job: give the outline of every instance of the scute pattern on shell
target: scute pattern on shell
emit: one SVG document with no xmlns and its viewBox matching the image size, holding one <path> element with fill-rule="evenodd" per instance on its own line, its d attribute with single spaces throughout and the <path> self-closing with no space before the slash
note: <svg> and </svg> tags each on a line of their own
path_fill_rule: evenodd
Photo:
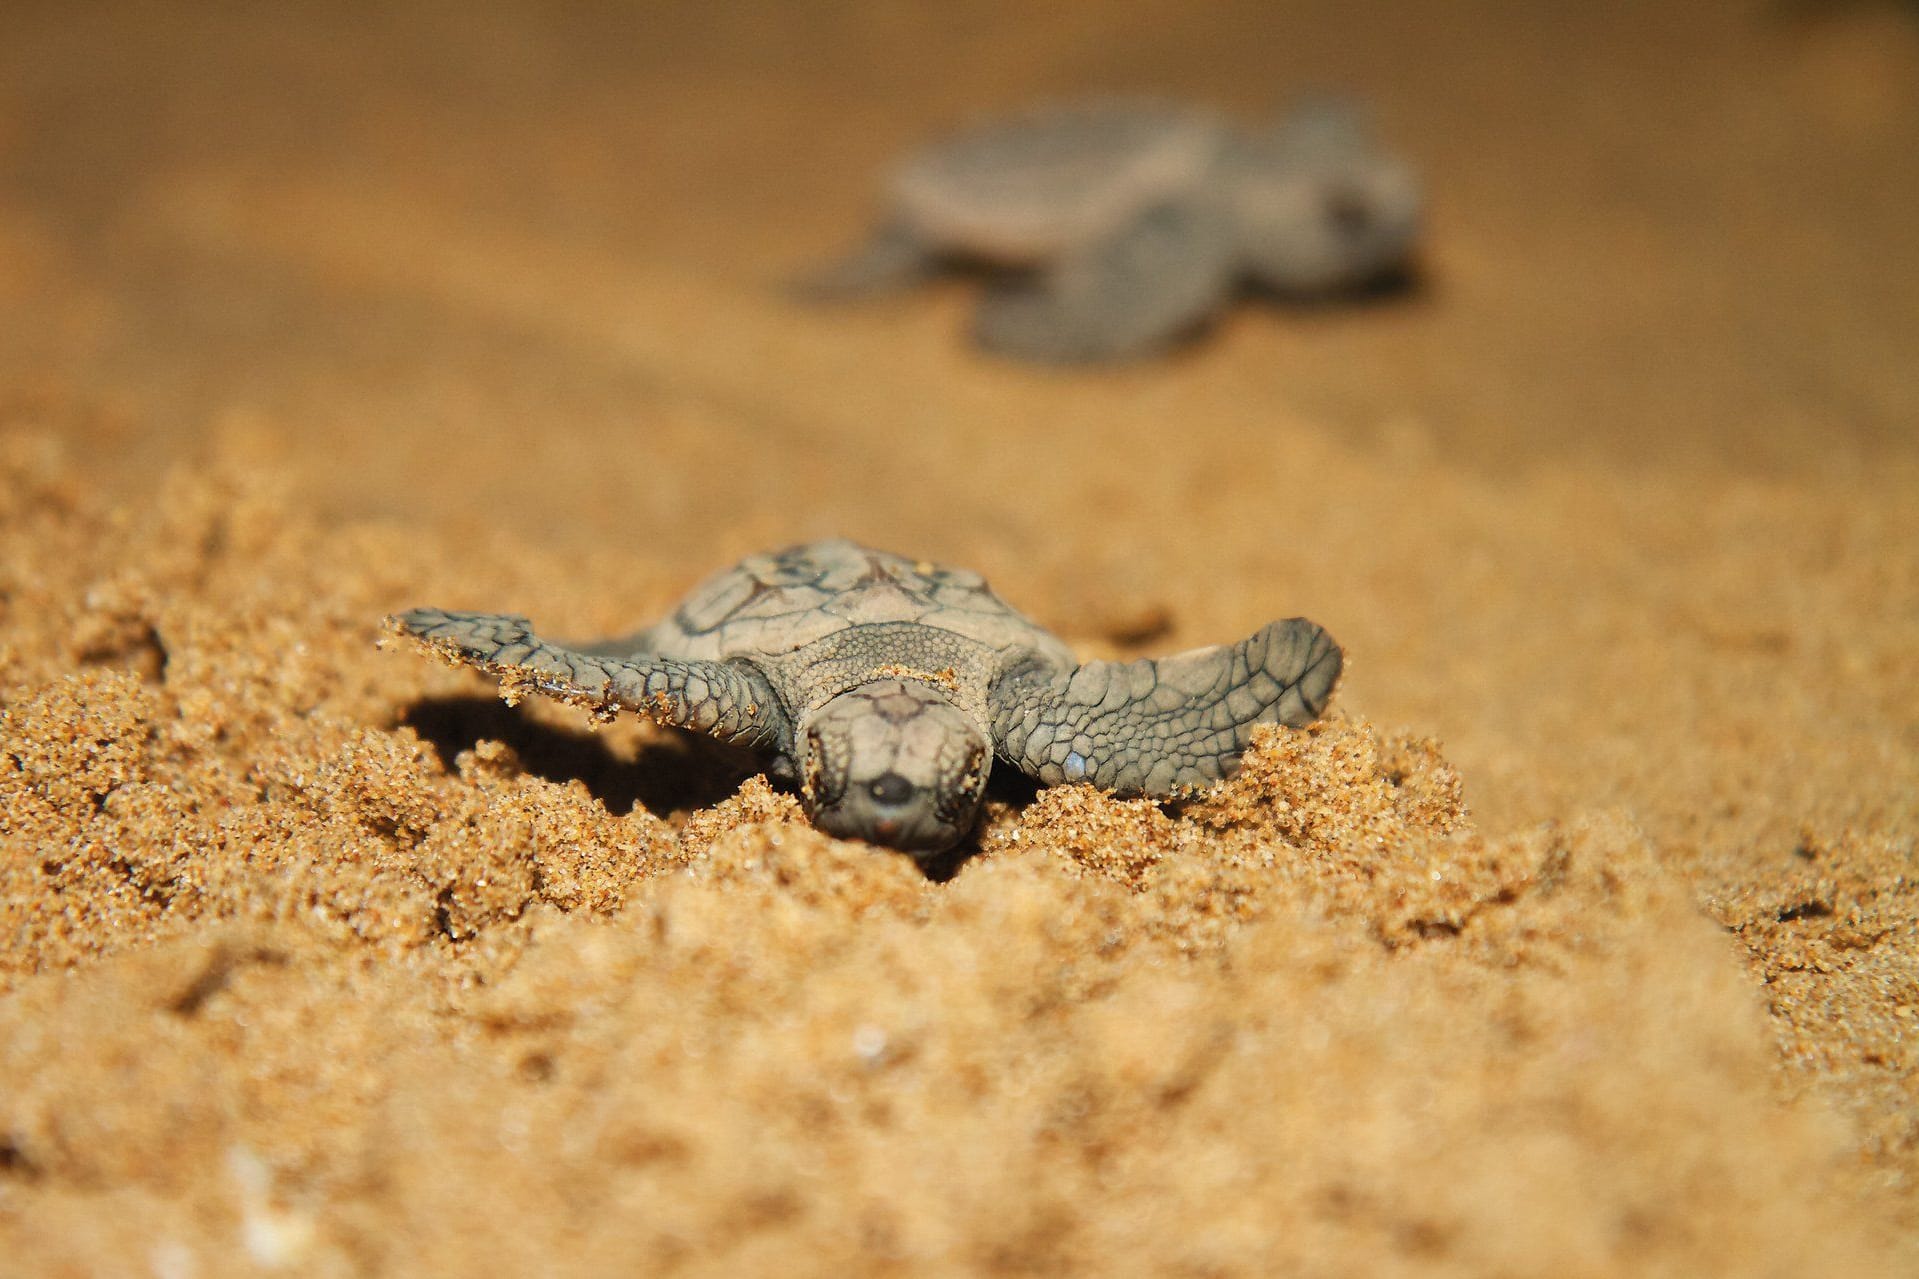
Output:
<svg viewBox="0 0 1919 1279">
<path fill-rule="evenodd" d="M 698 584 L 665 622 L 648 634 L 656 650 L 687 658 L 752 657 L 771 661 L 854 626 L 895 623 L 927 626 L 954 634 L 997 651 L 1031 648 L 1060 663 L 1071 664 L 1071 653 L 1051 635 L 1001 600 L 978 573 L 928 563 L 834 539 L 752 556 Z"/>
</svg>

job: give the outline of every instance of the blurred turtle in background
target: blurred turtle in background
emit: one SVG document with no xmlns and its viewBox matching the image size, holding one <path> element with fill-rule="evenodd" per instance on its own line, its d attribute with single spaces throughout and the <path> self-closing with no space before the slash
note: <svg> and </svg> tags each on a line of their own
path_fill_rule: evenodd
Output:
<svg viewBox="0 0 1919 1279">
<path fill-rule="evenodd" d="M 1381 149 L 1354 103 L 1318 95 L 1267 127 L 1244 129 L 1213 113 L 1160 103 L 1119 101 L 1061 106 L 975 127 L 912 153 L 892 175 L 880 221 L 866 245 L 801 285 L 812 298 L 857 297 L 908 286 L 951 264 L 985 266 L 992 273 L 973 328 L 983 347 L 1012 356 L 1053 363 L 1125 359 L 1153 352 L 1201 326 L 1247 282 L 1295 299 L 1362 289 L 1403 272 L 1420 228 L 1423 200 L 1420 184 L 1405 162 Z"/>
</svg>

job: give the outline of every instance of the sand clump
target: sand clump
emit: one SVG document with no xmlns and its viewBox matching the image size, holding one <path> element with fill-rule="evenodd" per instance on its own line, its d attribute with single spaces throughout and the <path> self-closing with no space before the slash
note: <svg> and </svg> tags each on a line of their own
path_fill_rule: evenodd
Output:
<svg viewBox="0 0 1919 1279">
<path fill-rule="evenodd" d="M 1739 957 L 1628 818 L 1602 812 L 1488 839 L 1437 744 L 1349 718 L 1263 736 L 1232 783 L 1171 809 L 1070 786 L 993 802 L 975 854 L 942 882 L 900 857 L 822 837 L 758 777 L 723 797 L 645 791 L 635 770 L 706 786 L 675 740 L 642 728 L 587 735 L 576 714 L 539 712 L 500 738 L 475 680 L 375 648 L 378 617 L 449 570 L 390 530 L 305 519 L 242 444 L 128 506 L 100 501 L 39 435 L 13 435 L 3 456 L 5 684 L 0 684 L 0 1241 L 19 1274 L 145 1265 L 158 1273 L 677 1273 L 1639 1274 L 1870 1273 L 1888 1263 L 1871 1225 L 1842 1197 L 1832 1121 L 1780 1103 L 1764 1006 Z M 1823 926 L 1869 930 L 1884 883 L 1813 880 L 1786 895 L 1824 903 Z M 1756 907 L 1743 942 L 1794 965 Z M 531 581 L 534 562 L 495 569 Z"/>
</svg>

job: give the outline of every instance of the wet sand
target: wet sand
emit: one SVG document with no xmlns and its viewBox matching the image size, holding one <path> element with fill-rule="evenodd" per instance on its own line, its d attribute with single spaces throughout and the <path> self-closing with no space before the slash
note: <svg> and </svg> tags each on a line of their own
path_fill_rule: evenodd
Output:
<svg viewBox="0 0 1919 1279">
<path fill-rule="evenodd" d="M 1918 22 L 1895 4 L 1392 6 L 1363 20 L 1337 5 L 1115 3 L 1042 15 L 1026 7 L 396 7 L 383 10 L 9 6 L 0 32 L 0 1274 L 881 1273 L 1867 1275 L 1919 1268 L 1919 446 Z M 1346 645 L 1350 669 L 1327 723 L 1263 739 L 1233 783 L 1180 808 L 1004 783 L 968 856 L 930 878 L 904 858 L 820 837 L 739 758 L 630 723 L 602 730 L 377 641 L 383 613 L 416 603 L 525 612 L 554 634 L 620 633 L 741 552 L 834 533 L 971 567 L 1089 656 L 1177 650 L 1305 613 Z M 777 286 L 857 235 L 887 156 L 977 112 L 1090 89 L 1159 90 L 1253 115 L 1300 85 L 1358 88 L 1431 177 L 1436 213 L 1419 291 L 1347 308 L 1244 305 L 1190 350 L 1114 372 L 1024 369 L 966 349 L 964 282 L 842 311 L 798 307 Z"/>
</svg>

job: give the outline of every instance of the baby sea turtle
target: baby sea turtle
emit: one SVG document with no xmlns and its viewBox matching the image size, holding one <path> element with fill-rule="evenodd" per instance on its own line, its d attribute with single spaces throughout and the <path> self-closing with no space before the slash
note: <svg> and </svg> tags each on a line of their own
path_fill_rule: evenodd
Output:
<svg viewBox="0 0 1919 1279">
<path fill-rule="evenodd" d="M 994 755 L 1045 783 L 1087 782 L 1122 792 L 1168 797 L 1229 776 L 1259 724 L 1305 725 L 1322 713 L 1342 668 L 1342 652 L 1321 627 L 1300 617 L 1270 623 L 1247 640 L 1155 660 L 1077 662 L 1063 643 L 998 598 L 980 576 L 831 539 L 749 558 L 701 583 L 665 620 L 625 639 L 568 647 L 541 640 L 522 616 L 415 609 L 387 619 L 388 628 L 419 641 L 446 660 L 499 676 L 508 699 L 531 691 L 580 705 L 607 719 L 622 710 L 770 752 L 778 772 L 797 780 L 804 809 L 821 830 L 927 856 L 950 848 L 973 828 Z"/>
<path fill-rule="evenodd" d="M 1285 295 L 1311 296 L 1364 286 L 1404 268 L 1420 224 L 1423 200 L 1419 184 L 1407 164 L 1378 148 L 1357 108 L 1341 99 L 1315 96 L 1265 128 L 1242 129 L 1211 113 L 1166 104 L 1118 101 L 1056 108 L 977 127 L 913 153 L 892 175 L 879 225 L 866 246 L 805 284 L 803 292 L 816 297 L 857 296 L 911 284 L 951 261 L 996 267 L 975 321 L 975 336 L 989 349 L 1048 363 L 1116 359 L 1147 353 L 1194 328 L 1228 302 L 1237 284 L 1248 281 Z"/>
</svg>

